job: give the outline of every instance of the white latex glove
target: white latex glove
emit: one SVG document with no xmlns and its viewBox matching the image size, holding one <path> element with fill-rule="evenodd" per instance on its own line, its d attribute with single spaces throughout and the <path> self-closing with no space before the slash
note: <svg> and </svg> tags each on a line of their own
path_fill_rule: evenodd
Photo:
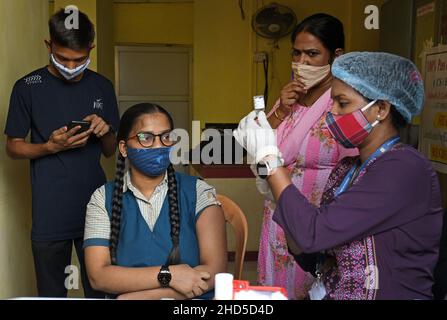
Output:
<svg viewBox="0 0 447 320">
<path fill-rule="evenodd" d="M 271 127 L 264 112 L 253 111 L 246 117 L 242 119 L 237 130 L 233 133 L 236 140 L 247 152 L 255 161 L 256 164 L 268 156 L 273 156 L 282 157 L 277 146 L 275 132 Z"/>
<path fill-rule="evenodd" d="M 258 167 L 254 164 L 250 166 L 250 168 L 256 178 L 256 187 L 258 191 L 262 196 L 268 200 L 275 202 L 276 202 L 271 191 L 270 187 L 268 183 L 265 179 L 263 179 L 258 176 L 257 168 Z"/>
<path fill-rule="evenodd" d="M 247 149 L 247 127 L 248 123 L 247 121 L 248 117 L 254 113 L 256 114 L 256 112 L 254 111 L 241 120 L 238 126 L 238 129 L 237 129 L 233 131 L 233 135 L 238 143 L 245 149 Z"/>
<path fill-rule="evenodd" d="M 268 200 L 273 201 L 271 202 L 276 202 L 276 201 L 273 195 L 270 187 L 268 183 L 265 179 L 261 179 L 260 177 L 256 177 L 256 187 L 260 194 L 266 198 Z"/>
</svg>

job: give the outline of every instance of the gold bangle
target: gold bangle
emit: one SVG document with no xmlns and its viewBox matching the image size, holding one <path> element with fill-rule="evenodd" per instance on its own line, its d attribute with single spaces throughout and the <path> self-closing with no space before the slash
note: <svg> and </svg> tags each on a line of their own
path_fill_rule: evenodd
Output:
<svg viewBox="0 0 447 320">
<path fill-rule="evenodd" d="M 280 117 L 279 116 L 277 112 L 277 109 L 275 109 L 274 114 L 277 119 L 282 122 L 286 120 L 285 119 Z"/>
</svg>

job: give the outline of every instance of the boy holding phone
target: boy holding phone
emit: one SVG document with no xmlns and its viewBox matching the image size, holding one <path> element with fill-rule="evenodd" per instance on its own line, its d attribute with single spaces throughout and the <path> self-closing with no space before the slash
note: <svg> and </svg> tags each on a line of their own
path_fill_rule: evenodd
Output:
<svg viewBox="0 0 447 320">
<path fill-rule="evenodd" d="M 113 86 L 109 80 L 87 68 L 90 62 L 89 55 L 94 46 L 95 31 L 93 25 L 84 13 L 79 12 L 79 29 L 69 29 L 65 28 L 65 21 L 70 14 L 61 9 L 49 20 L 50 40 L 46 42 L 50 57 L 50 65 L 37 70 L 17 81 L 12 92 L 5 132 L 7 136 L 6 151 L 12 159 L 31 159 L 31 174 L 33 219 L 31 236 L 38 291 L 40 297 L 67 297 L 65 268 L 71 264 L 72 247 L 74 243 L 81 266 L 81 273 L 85 296 L 89 298 L 99 298 L 104 296 L 92 290 L 85 272 L 83 250 L 82 251 L 86 206 L 93 191 L 106 182 L 105 175 L 100 164 L 101 153 L 107 157 L 114 156 L 116 148 L 115 128 L 119 125 L 119 115 Z M 30 143 L 25 140 L 31 130 Z"/>
</svg>

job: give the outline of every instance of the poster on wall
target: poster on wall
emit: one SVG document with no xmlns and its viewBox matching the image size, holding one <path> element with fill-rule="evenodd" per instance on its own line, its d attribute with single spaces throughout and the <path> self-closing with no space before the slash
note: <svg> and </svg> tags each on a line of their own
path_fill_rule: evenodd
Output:
<svg viewBox="0 0 447 320">
<path fill-rule="evenodd" d="M 420 130 L 420 151 L 428 157 L 436 170 L 447 175 L 447 46 L 438 46 L 427 50 L 424 55 L 423 64 L 423 73 L 425 84 L 426 95 L 425 106 L 422 115 Z"/>
</svg>

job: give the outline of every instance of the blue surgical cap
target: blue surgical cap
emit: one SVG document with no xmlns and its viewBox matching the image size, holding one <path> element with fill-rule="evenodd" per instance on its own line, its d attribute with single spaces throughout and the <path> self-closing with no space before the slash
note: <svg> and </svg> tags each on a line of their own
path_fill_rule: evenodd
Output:
<svg viewBox="0 0 447 320">
<path fill-rule="evenodd" d="M 356 90 L 367 99 L 374 100 L 383 100 L 391 103 L 409 124 L 412 118 L 421 113 L 423 107 L 425 94 L 423 80 L 416 66 L 409 60 L 399 56 L 387 53 L 377 52 L 353 52 L 341 56 L 335 59 L 332 68 L 332 73 L 334 77 L 344 82 Z"/>
</svg>

